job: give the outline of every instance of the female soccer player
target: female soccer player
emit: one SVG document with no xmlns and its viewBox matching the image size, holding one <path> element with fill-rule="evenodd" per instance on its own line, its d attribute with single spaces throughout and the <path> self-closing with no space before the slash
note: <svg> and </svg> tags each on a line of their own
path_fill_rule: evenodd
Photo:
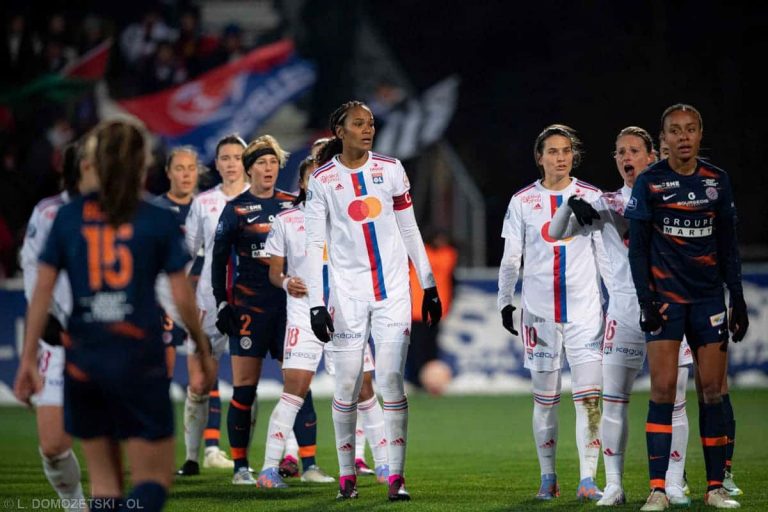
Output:
<svg viewBox="0 0 768 512">
<path fill-rule="evenodd" d="M 43 336 L 39 342 L 39 369 L 42 380 L 42 389 L 33 402 L 36 408 L 37 429 L 40 443 L 39 450 L 43 463 L 44 472 L 49 482 L 62 500 L 67 500 L 67 511 L 82 510 L 83 497 L 80 468 L 77 458 L 72 450 L 72 438 L 64 431 L 63 395 L 64 349 L 61 345 L 61 335 L 72 310 L 70 285 L 65 274 L 58 276 L 53 294 L 53 301 Z M 42 200 L 35 207 L 30 218 L 20 255 L 24 281 L 25 298 L 29 304 L 36 285 L 38 260 L 59 208 L 81 193 L 95 189 L 97 184 L 94 178 L 94 171 L 82 157 L 82 147 L 78 144 L 71 144 L 64 151 L 62 174 L 65 190 L 59 194 Z"/>
<path fill-rule="evenodd" d="M 626 501 L 622 483 L 625 450 L 628 437 L 628 406 L 633 383 L 645 359 L 645 338 L 637 323 L 639 307 L 629 267 L 627 242 L 628 238 L 628 224 L 623 215 L 637 176 L 655 161 L 653 142 L 647 131 L 639 127 L 631 126 L 620 131 L 616 139 L 615 162 L 624 184 L 620 190 L 604 194 L 592 204 L 576 199 L 558 209 L 549 227 L 549 236 L 559 240 L 600 230 L 608 258 L 605 266 L 601 266 L 600 271 L 610 295 L 603 346 L 603 410 L 601 424 L 602 445 L 606 471 L 606 489 L 597 506 L 610 506 L 622 504 Z M 692 362 L 690 347 L 684 341 L 680 347 L 677 391 L 673 416 L 673 438 L 666 484 L 667 493 L 674 504 L 688 506 L 691 500 L 684 493 L 683 475 L 688 437 L 688 424 L 685 406 L 689 366 Z"/>
<path fill-rule="evenodd" d="M 545 501 L 559 495 L 555 465 L 558 424 L 557 413 L 560 400 L 562 363 L 567 356 L 572 374 L 572 390 L 576 416 L 576 434 L 580 465 L 580 481 L 576 496 L 581 499 L 600 500 L 602 494 L 595 481 L 600 447 L 599 430 L 600 419 L 599 400 L 601 388 L 601 340 L 603 332 L 603 319 L 596 258 L 601 245 L 598 234 L 561 241 L 549 238 L 548 227 L 558 208 L 578 196 L 594 202 L 600 195 L 600 190 L 571 176 L 571 170 L 581 162 L 581 144 L 573 129 L 556 123 L 544 129 L 536 139 L 534 147 L 535 162 L 543 174 L 541 179 L 515 193 L 511 199 L 502 230 L 505 246 L 499 273 L 498 305 L 504 326 L 515 336 L 513 294 L 523 260 L 525 264 L 522 292 L 522 327 L 525 349 L 524 364 L 531 372 L 534 398 L 533 427 L 541 473 L 541 485 L 536 497 Z"/>
<path fill-rule="evenodd" d="M 86 140 L 86 153 L 98 175 L 99 191 L 85 195 L 60 208 L 40 259 L 36 288 L 28 311 L 24 350 L 15 385 L 16 397 L 25 402 L 40 385 L 36 365 L 37 341 L 41 336 L 56 278 L 61 270 L 66 270 L 72 290 L 73 308 L 64 342 L 66 350 L 64 397 L 66 431 L 80 440 L 88 467 L 92 493 L 91 510 L 117 509 L 123 493 L 123 475 L 119 445 L 123 441 L 134 486 L 125 504 L 153 512 L 161 509 L 171 483 L 174 451 L 173 421 L 158 304 L 153 290 L 158 273 L 165 270 L 169 277 L 173 295 L 181 317 L 200 352 L 205 377 L 211 377 L 210 346 L 200 326 L 185 270 L 189 258 L 178 223 L 171 213 L 140 198 L 149 155 L 148 145 L 142 130 L 129 122 L 108 122 L 98 126 Z"/>
<path fill-rule="evenodd" d="M 265 244 L 272 222 L 279 212 L 293 208 L 294 196 L 275 188 L 279 171 L 285 164 L 288 155 L 273 137 L 266 135 L 251 141 L 243 154 L 243 166 L 250 179 L 250 188 L 225 205 L 216 230 L 212 260 L 212 285 L 218 313 L 216 327 L 222 333 L 228 335 L 233 374 L 233 395 L 228 414 L 228 430 L 233 459 L 235 463 L 233 483 L 269 487 L 281 487 L 286 485 L 278 477 L 271 480 L 272 472 L 256 481 L 248 471 L 247 450 L 251 427 L 251 408 L 254 403 L 264 357 L 269 352 L 273 359 L 281 360 L 285 330 L 286 306 L 285 292 L 269 283 L 269 256 L 265 250 Z M 305 446 L 307 467 L 315 463 L 316 417 L 308 394 L 300 424 L 313 426 L 305 433 L 308 439 L 297 439 L 300 447 Z M 232 295 L 234 300 L 230 305 L 227 295 L 227 265 L 233 249 L 237 259 Z"/>
<path fill-rule="evenodd" d="M 196 290 L 196 296 L 203 327 L 212 344 L 214 359 L 218 376 L 218 361 L 227 347 L 227 338 L 216 329 L 216 306 L 213 296 L 211 281 L 211 266 L 215 232 L 219 217 L 227 202 L 248 189 L 242 163 L 242 154 L 247 144 L 238 136 L 233 134 L 224 137 L 217 143 L 215 165 L 222 179 L 222 183 L 198 195 L 192 202 L 185 224 L 185 239 L 191 254 L 197 254 L 202 246 L 204 250 L 203 266 Z M 217 380 L 206 382 L 201 379 L 201 367 L 199 358 L 193 351 L 189 351 L 187 362 L 189 381 L 185 403 L 184 415 L 186 458 L 184 463 L 177 473 L 182 476 L 199 475 L 199 449 L 209 418 L 210 401 L 220 402 L 218 397 Z M 219 448 L 215 439 L 206 440 L 204 466 L 231 469 L 234 465 Z"/>
<path fill-rule="evenodd" d="M 638 178 L 625 212 L 630 222 L 629 256 L 632 274 L 640 305 L 640 327 L 646 333 L 647 351 L 651 376 L 651 397 L 646 427 L 651 492 L 642 510 L 663 510 L 669 505 L 663 484 L 670 454 L 671 427 L 677 376 L 677 356 L 682 338 L 686 337 L 693 351 L 698 373 L 700 400 L 700 433 L 703 445 L 708 487 L 704 502 L 717 508 L 738 508 L 738 504 L 723 487 L 727 439 L 725 415 L 721 391 L 726 366 L 728 333 L 729 328 L 734 342 L 742 341 L 748 327 L 748 316 L 741 283 L 741 266 L 736 237 L 736 214 L 729 177 L 724 171 L 707 162 L 697 158 L 703 133 L 703 123 L 700 113 L 690 105 L 675 104 L 665 110 L 661 119 L 664 138 L 669 146 L 669 158 L 656 164 Z M 731 312 L 726 311 L 723 290 L 724 283 L 728 288 Z"/>
<path fill-rule="evenodd" d="M 296 415 L 300 409 L 324 352 L 326 345 L 315 337 L 309 324 L 309 310 L 306 284 L 302 276 L 306 274 L 304 204 L 309 174 L 317 167 L 315 159 L 310 157 L 302 161 L 299 170 L 300 193 L 296 201 L 297 208 L 280 213 L 276 218 L 267 241 L 266 250 L 271 256 L 269 277 L 273 285 L 285 289 L 287 293 L 287 324 L 283 355 L 283 366 L 284 386 L 282 395 L 271 416 L 268 430 L 264 464 L 262 474 L 273 473 L 277 470 L 286 440 L 293 429 Z M 367 350 L 366 377 L 360 398 L 362 415 L 370 416 L 377 413 L 381 421 L 380 431 L 372 445 L 385 441 L 381 408 L 373 391 L 371 374 L 373 370 L 372 359 Z M 316 465 L 305 470 L 301 481 L 334 482 L 333 478 L 326 476 Z M 377 468 L 383 479 L 387 470 L 385 463 Z M 386 443 L 379 450 L 386 451 Z M 326 357 L 326 368 L 330 361 Z"/>
<path fill-rule="evenodd" d="M 340 488 L 337 499 L 348 499 L 357 497 L 354 453 L 355 431 L 359 393 L 362 381 L 364 349 L 371 335 L 375 343 L 377 383 L 382 394 L 390 471 L 388 493 L 389 500 L 409 500 L 404 478 L 405 451 L 407 440 L 408 403 L 405 395 L 403 377 L 411 325 L 408 258 L 412 259 L 425 293 L 423 306 L 424 316 L 434 326 L 441 318 L 441 306 L 423 242 L 414 216 L 407 177 L 399 160 L 371 152 L 375 130 L 373 116 L 366 104 L 352 100 L 336 109 L 330 117 L 330 127 L 334 136 L 320 154 L 321 166 L 310 176 L 305 210 L 307 265 L 307 282 L 312 330 L 321 342 L 331 341 L 335 370 L 335 388 L 332 409 L 340 471 Z M 322 263 L 326 238 L 328 242 L 331 297 L 327 309 L 323 299 Z"/>
</svg>

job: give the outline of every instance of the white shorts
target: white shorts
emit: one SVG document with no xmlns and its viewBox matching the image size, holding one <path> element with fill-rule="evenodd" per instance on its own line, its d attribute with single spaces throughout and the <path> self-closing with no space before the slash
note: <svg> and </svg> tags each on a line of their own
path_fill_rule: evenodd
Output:
<svg viewBox="0 0 768 512">
<path fill-rule="evenodd" d="M 549 371 L 560 370 L 566 356 L 569 365 L 573 367 L 590 362 L 602 360 L 601 346 L 603 335 L 602 315 L 597 315 L 593 321 L 584 323 L 580 322 L 560 323 L 543 319 L 524 310 L 522 317 L 522 335 L 525 349 L 524 360 L 524 368 L 536 371 Z"/>
<path fill-rule="evenodd" d="M 646 355 L 646 342 L 638 340 L 644 340 L 644 334 L 639 330 L 607 317 L 605 333 L 603 344 L 603 364 L 610 364 L 623 366 L 640 370 L 643 365 Z M 690 347 L 684 338 L 680 346 L 678 361 L 678 366 L 687 366 L 693 364 L 692 353 Z"/>
<path fill-rule="evenodd" d="M 364 348 L 363 361 L 363 372 L 373 372 L 375 369 L 375 362 L 370 347 L 370 343 L 366 343 Z M 333 357 L 333 351 L 327 349 L 325 352 L 325 368 L 327 373 L 333 377 L 335 374 L 335 369 Z"/>
<path fill-rule="evenodd" d="M 203 330 L 208 337 L 212 347 L 212 353 L 215 359 L 219 360 L 222 355 L 228 350 L 228 336 L 220 333 L 216 327 L 217 316 L 217 312 L 215 308 L 212 304 L 201 304 L 200 307 L 207 307 L 211 309 L 198 309 Z M 194 353 L 196 346 L 189 337 L 186 341 L 186 346 L 189 353 Z"/>
<path fill-rule="evenodd" d="M 64 382 L 63 375 L 65 364 L 65 349 L 60 346 L 52 346 L 41 340 L 40 339 L 39 344 L 40 351 L 38 362 L 39 371 L 43 379 L 43 385 L 42 389 L 33 399 L 33 403 L 37 406 L 54 406 L 63 407 L 63 392 Z"/>
<path fill-rule="evenodd" d="M 409 343 L 411 331 L 411 302 L 410 295 L 406 289 L 406 293 L 392 296 L 380 301 L 361 301 L 332 292 L 329 301 L 329 311 L 332 317 L 335 331 L 332 336 L 329 349 L 333 351 L 362 350 L 368 342 L 369 337 L 373 337 L 376 344 L 394 342 Z"/>
<path fill-rule="evenodd" d="M 629 325 L 620 319 L 607 316 L 603 344 L 603 365 L 608 364 L 622 366 L 639 370 L 642 368 L 646 355 L 646 345 L 644 333 L 640 330 L 638 321 L 633 325 Z"/>
<path fill-rule="evenodd" d="M 690 347 L 685 338 L 681 342 L 678 359 L 678 366 L 687 366 L 693 364 L 692 351 Z"/>
</svg>

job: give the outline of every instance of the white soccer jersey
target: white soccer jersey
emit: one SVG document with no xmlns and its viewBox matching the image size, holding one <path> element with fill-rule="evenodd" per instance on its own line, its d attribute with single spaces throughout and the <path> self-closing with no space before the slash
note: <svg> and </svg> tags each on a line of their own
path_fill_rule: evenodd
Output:
<svg viewBox="0 0 768 512">
<path fill-rule="evenodd" d="M 411 208 L 408 179 L 400 162 L 396 159 L 370 152 L 367 162 L 358 169 L 350 169 L 344 166 L 336 156 L 315 171 L 309 180 L 305 213 L 308 246 L 318 247 L 325 242 L 326 229 L 330 230 L 328 243 L 331 265 L 331 290 L 342 290 L 346 296 L 363 301 L 380 301 L 395 293 L 409 290 L 408 252 L 396 216 L 396 211 Z M 412 246 L 411 254 L 422 286 L 434 286 L 434 280 L 420 237 L 418 243 Z M 311 305 L 322 305 L 322 281 L 320 273 L 312 267 L 307 280 Z M 326 228 L 327 217 L 331 226 Z"/>
<path fill-rule="evenodd" d="M 523 310 L 546 320 L 562 323 L 594 319 L 598 321 L 602 318 L 601 301 L 596 255 L 600 238 L 589 236 L 579 236 L 559 241 L 549 237 L 548 230 L 551 220 L 559 206 L 567 202 L 570 196 L 575 195 L 593 203 L 602 193 L 593 186 L 573 178 L 571 184 L 561 191 L 551 191 L 542 186 L 539 179 L 512 196 L 503 225 L 502 237 L 506 239 L 504 258 L 500 269 L 498 305 L 499 309 L 511 303 L 521 264 L 524 265 L 522 292 Z"/>
<path fill-rule="evenodd" d="M 304 205 L 299 205 L 299 207 L 281 212 L 276 216 L 271 228 L 265 247 L 265 252 L 271 255 L 286 258 L 287 275 L 298 277 L 305 281 L 308 273 L 306 250 L 305 222 Z M 309 319 L 309 301 L 307 296 L 296 298 L 287 293 L 287 325 L 296 326 L 311 333 L 311 327 Z"/>
<path fill-rule="evenodd" d="M 45 245 L 51 228 L 59 208 L 70 201 L 69 194 L 65 191 L 57 195 L 41 200 L 34 208 L 28 224 L 20 255 L 25 294 L 28 303 L 30 302 L 36 285 L 38 266 L 38 258 Z M 72 296 L 69 282 L 65 271 L 60 271 L 54 290 L 51 311 L 63 326 L 66 326 L 72 310 Z"/>
<path fill-rule="evenodd" d="M 193 199 L 185 224 L 185 234 L 186 242 L 191 254 L 197 254 L 202 245 L 204 249 L 204 259 L 203 266 L 196 290 L 197 303 L 201 309 L 215 311 L 211 277 L 211 266 L 215 232 L 221 214 L 227 202 L 248 189 L 249 185 L 245 184 L 243 190 L 234 196 L 229 197 L 224 193 L 219 185 L 200 194 Z"/>
</svg>

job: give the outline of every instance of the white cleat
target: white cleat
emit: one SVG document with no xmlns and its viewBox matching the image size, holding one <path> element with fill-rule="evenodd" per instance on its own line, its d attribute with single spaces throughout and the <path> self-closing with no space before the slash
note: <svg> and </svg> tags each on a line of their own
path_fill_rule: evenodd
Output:
<svg viewBox="0 0 768 512">
<path fill-rule="evenodd" d="M 743 495 L 743 491 L 735 484 L 732 473 L 726 470 L 724 475 L 723 486 L 728 492 L 732 496 L 736 496 Z"/>
<path fill-rule="evenodd" d="M 301 482 L 322 483 L 331 483 L 335 482 L 335 479 L 326 473 L 315 464 L 313 464 L 306 470 L 305 470 L 301 476 Z"/>
<path fill-rule="evenodd" d="M 225 452 L 215 445 L 210 447 L 206 447 L 204 455 L 203 466 L 205 468 L 209 468 L 230 469 L 234 468 L 234 462 L 228 458 Z"/>
<path fill-rule="evenodd" d="M 740 504 L 734 500 L 725 488 L 721 487 L 706 493 L 704 499 L 705 504 L 720 509 L 731 509 L 740 508 Z"/>
<path fill-rule="evenodd" d="M 622 505 L 626 503 L 626 499 L 625 494 L 621 486 L 614 484 L 608 484 L 604 490 L 602 498 L 596 502 L 596 506 L 611 506 Z"/>
<path fill-rule="evenodd" d="M 674 507 L 688 507 L 691 505 L 691 501 L 690 497 L 685 494 L 684 488 L 677 485 L 671 484 L 666 487 L 666 492 L 670 505 Z"/>
<path fill-rule="evenodd" d="M 655 489 L 651 491 L 651 492 L 645 504 L 641 507 L 640 511 L 647 512 L 662 511 L 669 508 L 669 501 L 665 493 L 661 491 Z"/>
<path fill-rule="evenodd" d="M 233 475 L 232 482 L 235 485 L 256 485 L 256 481 L 250 471 L 246 467 L 242 467 Z"/>
</svg>

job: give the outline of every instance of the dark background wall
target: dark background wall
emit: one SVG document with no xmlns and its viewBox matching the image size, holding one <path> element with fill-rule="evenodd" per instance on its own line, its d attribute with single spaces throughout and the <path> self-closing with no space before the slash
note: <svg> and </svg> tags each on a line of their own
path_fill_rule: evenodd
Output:
<svg viewBox="0 0 768 512">
<path fill-rule="evenodd" d="M 373 0 L 369 14 L 417 87 L 425 87 L 453 72 L 462 76 L 459 107 L 448 134 L 488 199 L 489 264 L 501 254 L 500 226 L 510 194 L 539 176 L 532 157 L 532 144 L 540 129 L 553 122 L 567 123 L 579 131 L 586 148 L 584 162 L 574 174 L 605 189 L 617 189 L 621 183 L 611 156 L 616 133 L 626 125 L 639 125 L 658 135 L 660 115 L 666 106 L 679 102 L 691 103 L 702 111 L 705 129 L 702 154 L 731 174 L 742 222 L 739 232 L 747 258 L 768 241 L 768 210 L 765 197 L 768 181 L 764 147 L 764 87 L 761 75 L 768 52 L 768 3 L 683 1 L 617 2 L 553 2 Z"/>
</svg>

